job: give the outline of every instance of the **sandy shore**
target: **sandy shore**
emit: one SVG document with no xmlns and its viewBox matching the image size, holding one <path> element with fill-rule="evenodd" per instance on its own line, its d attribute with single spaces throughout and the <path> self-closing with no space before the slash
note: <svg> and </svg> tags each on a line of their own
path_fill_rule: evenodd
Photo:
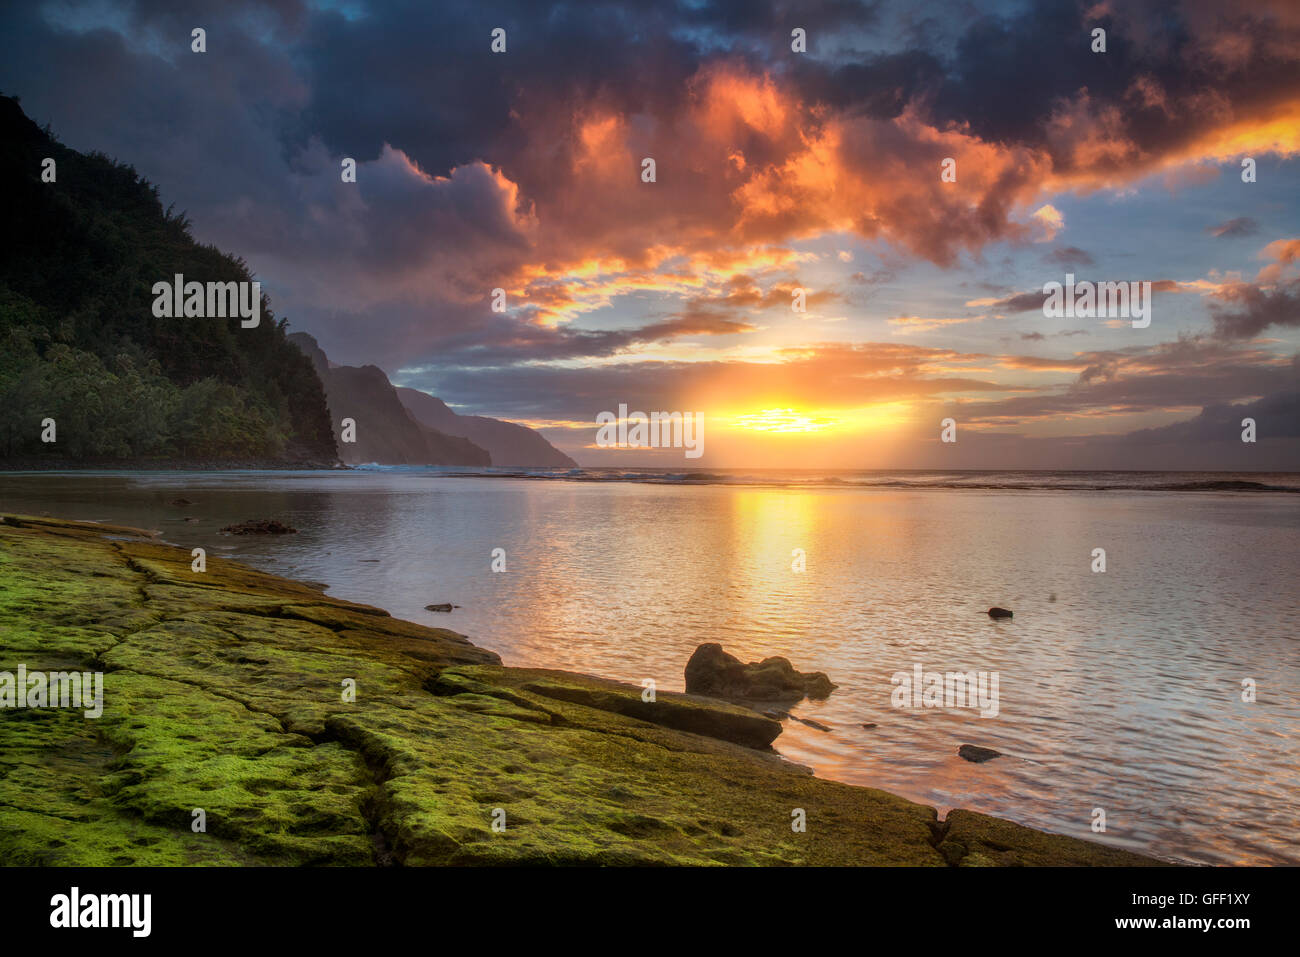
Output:
<svg viewBox="0 0 1300 957">
<path fill-rule="evenodd" d="M 190 552 L 154 541 L 136 529 L 12 516 L 0 523 L 0 672 L 103 672 L 103 712 L 95 719 L 72 707 L 0 708 L 0 861 L 26 865 L 332 864 L 357 866 L 468 864 L 1143 865 L 1153 859 L 958 809 L 940 823 L 934 810 L 881 791 L 821 780 L 782 760 L 767 747 L 781 725 L 754 712 L 710 699 L 660 692 L 654 702 L 642 701 L 642 688 L 565 672 L 501 667 L 498 657 L 452 632 L 394 619 L 383 610 L 334 599 L 307 585 L 208 556 L 205 571 L 194 571 Z"/>
</svg>

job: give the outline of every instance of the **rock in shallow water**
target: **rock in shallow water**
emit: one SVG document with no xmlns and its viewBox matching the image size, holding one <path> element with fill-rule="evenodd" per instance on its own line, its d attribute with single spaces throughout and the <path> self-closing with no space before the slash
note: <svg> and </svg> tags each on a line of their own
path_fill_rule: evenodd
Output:
<svg viewBox="0 0 1300 957">
<path fill-rule="evenodd" d="M 1011 619 L 1013 616 L 1013 612 L 1007 609 L 995 606 L 990 608 L 987 613 L 991 619 Z"/>
<path fill-rule="evenodd" d="M 297 529 L 275 520 L 251 520 L 227 526 L 219 531 L 236 535 L 261 534 L 297 534 Z"/>
<path fill-rule="evenodd" d="M 698 646 L 685 667 L 686 692 L 728 699 L 772 701 L 796 701 L 805 697 L 826 698 L 836 686 L 823 672 L 799 673 L 784 657 L 769 657 L 759 662 L 746 664 L 724 651 L 719 643 L 705 643 Z"/>
<path fill-rule="evenodd" d="M 977 763 L 981 763 L 1002 756 L 1001 752 L 988 748 L 966 744 L 960 746 L 958 752 L 959 756 L 970 762 Z"/>
</svg>

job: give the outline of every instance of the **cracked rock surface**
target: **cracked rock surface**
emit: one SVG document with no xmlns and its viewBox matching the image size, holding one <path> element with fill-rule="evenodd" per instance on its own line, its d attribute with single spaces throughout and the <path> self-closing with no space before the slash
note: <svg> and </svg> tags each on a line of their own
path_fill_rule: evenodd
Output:
<svg viewBox="0 0 1300 957">
<path fill-rule="evenodd" d="M 642 702 L 642 688 L 565 672 L 501 667 L 498 657 L 450 631 L 397 620 L 378 609 L 336 599 L 308 586 L 209 556 L 205 573 L 192 572 L 190 552 L 155 542 L 137 529 L 7 515 L 0 524 L 0 670 L 104 672 L 103 715 L 89 720 L 80 708 L 0 709 L 0 864 L 19 865 L 811 864 L 850 865 L 1144 864 L 1152 860 L 1087 841 L 1044 833 L 968 811 L 953 811 L 941 825 L 934 810 L 881 791 L 821 780 L 779 759 L 768 747 L 781 725 L 751 711 L 707 698 L 659 692 L 656 703 Z M 807 831 L 792 831 L 792 810 L 806 813 Z M 192 831 L 195 808 L 206 814 L 206 833 Z M 505 830 L 493 830 L 495 809 L 504 810 Z M 355 681 L 355 701 L 343 700 L 347 680 Z"/>
</svg>

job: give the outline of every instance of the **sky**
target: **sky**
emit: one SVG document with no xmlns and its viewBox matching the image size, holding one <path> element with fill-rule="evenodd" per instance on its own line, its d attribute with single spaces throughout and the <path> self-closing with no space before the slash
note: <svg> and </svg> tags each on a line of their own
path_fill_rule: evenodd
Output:
<svg viewBox="0 0 1300 957">
<path fill-rule="evenodd" d="M 460 411 L 530 424 L 584 465 L 767 468 L 1022 468 L 1300 470 L 1300 5 L 1291 0 L 956 2 L 738 0 L 644 3 L 240 2 L 62 2 L 7 5 L 0 13 L 0 88 L 69 146 L 130 162 L 193 221 L 194 237 L 245 259 L 291 330 L 311 332 L 335 363 L 379 365 L 395 383 L 436 394 Z M 704 452 L 599 447 L 596 416 L 620 409 L 702 414 Z M 1043 288 L 1075 281 L 1152 283 L 1150 325 L 1114 315 L 1046 318 Z M 1257 442 L 1241 441 L 1245 417 L 1256 420 Z M 205 30 L 206 52 L 192 51 L 193 28 Z M 356 182 L 343 182 L 344 159 L 356 160 Z"/>
</svg>

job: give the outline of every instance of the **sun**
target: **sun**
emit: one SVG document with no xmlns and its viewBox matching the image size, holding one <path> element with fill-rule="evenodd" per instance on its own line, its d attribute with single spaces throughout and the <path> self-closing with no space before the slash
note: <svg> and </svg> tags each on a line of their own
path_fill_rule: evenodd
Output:
<svg viewBox="0 0 1300 957">
<path fill-rule="evenodd" d="M 731 414 L 723 417 L 728 427 L 737 432 L 759 433 L 772 436 L 783 435 L 795 436 L 822 433 L 859 433 L 878 436 L 907 427 L 915 419 L 915 410 L 906 399 L 872 404 L 864 407 L 802 410 L 791 407 L 766 408 L 761 411 Z"/>
<path fill-rule="evenodd" d="M 786 433 L 808 433 L 821 431 L 835 424 L 834 420 L 828 417 L 802 413 L 790 408 L 783 409 L 768 409 L 755 413 L 736 415 L 733 420 L 737 427 L 745 430 L 779 434 Z"/>
</svg>

